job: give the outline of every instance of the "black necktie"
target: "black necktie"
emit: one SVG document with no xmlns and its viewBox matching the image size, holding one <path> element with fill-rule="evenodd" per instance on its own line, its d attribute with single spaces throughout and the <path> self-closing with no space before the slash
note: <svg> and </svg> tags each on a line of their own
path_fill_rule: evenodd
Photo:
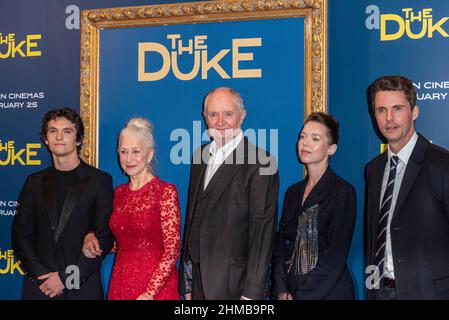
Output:
<svg viewBox="0 0 449 320">
<path fill-rule="evenodd" d="M 387 234 L 388 218 L 391 206 L 397 166 L 399 158 L 396 156 L 392 156 L 390 160 L 390 170 L 388 180 L 382 201 L 379 216 L 375 256 L 375 263 L 378 267 L 380 278 L 382 278 L 383 274 L 385 258 L 386 234 Z"/>
</svg>

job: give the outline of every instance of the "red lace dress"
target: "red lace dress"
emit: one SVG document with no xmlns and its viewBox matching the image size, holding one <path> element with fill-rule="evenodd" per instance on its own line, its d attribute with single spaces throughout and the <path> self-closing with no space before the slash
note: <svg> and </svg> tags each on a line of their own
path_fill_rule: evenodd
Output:
<svg viewBox="0 0 449 320">
<path fill-rule="evenodd" d="M 176 264 L 180 251 L 180 213 L 178 196 L 176 188 L 173 184 L 166 183 L 154 177 L 151 181 L 136 191 L 132 191 L 128 185 L 121 185 L 116 188 L 114 197 L 113 210 L 110 220 L 110 226 L 117 240 L 117 251 L 109 287 L 108 299 L 115 300 L 128 300 L 135 299 L 146 291 L 157 300 L 169 299 L 174 300 L 180 299 L 177 289 L 177 282 L 178 274 Z"/>
</svg>

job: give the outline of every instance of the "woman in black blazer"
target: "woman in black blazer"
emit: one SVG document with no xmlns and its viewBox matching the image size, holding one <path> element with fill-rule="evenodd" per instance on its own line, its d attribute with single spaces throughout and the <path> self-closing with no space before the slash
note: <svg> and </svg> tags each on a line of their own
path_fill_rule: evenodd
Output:
<svg viewBox="0 0 449 320">
<path fill-rule="evenodd" d="M 329 166 L 329 157 L 336 152 L 338 140 L 338 123 L 333 117 L 322 113 L 313 113 L 307 119 L 301 131 L 297 146 L 299 157 L 302 163 L 306 166 L 308 174 L 305 179 L 289 187 L 285 194 L 282 218 L 276 238 L 272 265 L 273 297 L 280 300 L 323 299 L 354 299 L 354 287 L 350 271 L 347 266 L 347 257 L 351 244 L 356 214 L 356 195 L 353 186 L 336 175 Z"/>
</svg>

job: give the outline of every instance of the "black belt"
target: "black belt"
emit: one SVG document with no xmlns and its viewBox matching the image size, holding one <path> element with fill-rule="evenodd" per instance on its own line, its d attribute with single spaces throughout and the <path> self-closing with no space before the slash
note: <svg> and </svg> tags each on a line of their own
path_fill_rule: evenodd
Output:
<svg viewBox="0 0 449 320">
<path fill-rule="evenodd" d="M 396 288 L 395 279 L 392 279 L 384 277 L 383 280 L 383 285 L 389 288 Z"/>
</svg>

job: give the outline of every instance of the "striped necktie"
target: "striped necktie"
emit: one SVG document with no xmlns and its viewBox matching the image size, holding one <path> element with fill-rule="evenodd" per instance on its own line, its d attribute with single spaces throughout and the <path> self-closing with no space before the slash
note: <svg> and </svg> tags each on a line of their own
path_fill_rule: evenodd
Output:
<svg viewBox="0 0 449 320">
<path fill-rule="evenodd" d="M 392 156 L 390 160 L 390 170 L 388 180 L 385 191 L 383 197 L 380 210 L 377 232 L 376 246 L 375 257 L 375 263 L 378 267 L 380 278 L 379 276 L 379 281 L 383 276 L 385 257 L 386 238 L 388 223 L 388 218 L 391 206 L 393 196 L 393 192 L 396 174 L 397 167 L 399 158 L 396 156 Z"/>
</svg>

